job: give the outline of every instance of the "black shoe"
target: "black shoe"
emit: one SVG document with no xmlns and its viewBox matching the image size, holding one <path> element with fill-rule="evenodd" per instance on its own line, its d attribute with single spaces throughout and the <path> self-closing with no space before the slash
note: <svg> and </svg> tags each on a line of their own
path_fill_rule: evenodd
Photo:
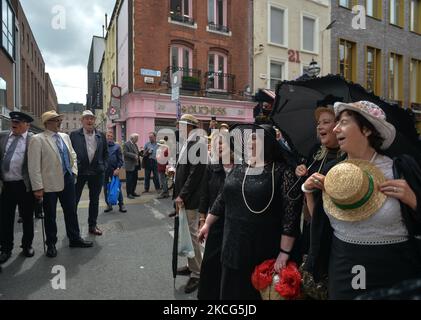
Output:
<svg viewBox="0 0 421 320">
<path fill-rule="evenodd" d="M 23 255 L 28 258 L 30 258 L 34 256 L 35 254 L 34 249 L 31 247 L 26 247 L 22 249 L 22 255 Z"/>
<path fill-rule="evenodd" d="M 23 223 L 23 220 L 20 216 L 17 221 L 18 225 L 19 224 Z"/>
<path fill-rule="evenodd" d="M 170 217 L 171 218 L 176 216 L 176 212 L 174 211 L 173 211 L 167 215 L 169 216 L 167 217 Z"/>
<path fill-rule="evenodd" d="M 136 198 L 132 195 L 128 195 L 127 198 L 130 199 L 134 199 Z"/>
<path fill-rule="evenodd" d="M 87 241 L 81 238 L 80 239 L 71 241 L 69 243 L 69 247 L 74 248 L 86 248 L 93 247 L 93 242 L 91 241 Z"/>
<path fill-rule="evenodd" d="M 50 245 L 46 247 L 48 248 L 47 249 L 46 256 L 52 258 L 53 258 L 57 256 L 57 250 L 55 246 L 56 245 Z"/>
<path fill-rule="evenodd" d="M 103 211 L 106 213 L 111 212 L 113 209 L 113 207 L 109 205 L 107 205 L 107 208 Z"/>
<path fill-rule="evenodd" d="M 36 213 L 35 216 L 36 219 L 43 219 L 44 217 L 45 216 L 41 213 Z"/>
<path fill-rule="evenodd" d="M 10 259 L 11 255 L 11 251 L 7 251 L 9 252 L 1 252 L 0 257 L 0 264 L 2 264 L 6 262 Z"/>
<path fill-rule="evenodd" d="M 136 197 L 140 197 L 140 195 L 139 194 L 133 193 L 132 196 Z"/>
<path fill-rule="evenodd" d="M 200 279 L 198 278 L 193 278 L 191 277 L 188 281 L 184 290 L 185 293 L 188 294 L 194 292 L 198 287 Z"/>
<path fill-rule="evenodd" d="M 125 213 L 127 212 L 127 210 L 124 205 L 121 205 L 119 209 L 120 212 Z"/>
<path fill-rule="evenodd" d="M 191 270 L 187 267 L 182 267 L 177 269 L 177 273 L 176 273 L 177 275 L 186 276 L 190 276 L 191 272 Z"/>
</svg>

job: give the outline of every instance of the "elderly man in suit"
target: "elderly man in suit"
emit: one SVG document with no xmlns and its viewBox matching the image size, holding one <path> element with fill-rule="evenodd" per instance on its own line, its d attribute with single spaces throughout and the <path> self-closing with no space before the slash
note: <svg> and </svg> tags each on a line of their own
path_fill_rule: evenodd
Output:
<svg viewBox="0 0 421 320">
<path fill-rule="evenodd" d="M 89 217 L 88 221 L 89 227 L 89 233 L 100 236 L 102 232 L 97 226 L 97 219 L 99 211 L 99 198 L 104 182 L 104 175 L 108 159 L 108 147 L 105 134 L 95 129 L 95 123 L 96 117 L 89 109 L 82 113 L 81 123 L 82 121 L 82 128 L 78 130 L 71 132 L 70 137 L 72 144 L 77 155 L 78 163 L 78 174 L 76 186 L 76 207 L 80 200 L 84 186 L 88 182 L 89 194 Z"/>
<path fill-rule="evenodd" d="M 132 199 L 140 196 L 134 192 L 137 186 L 138 176 L 138 172 L 141 168 L 140 159 L 140 153 L 137 144 L 138 139 L 139 135 L 135 133 L 132 133 L 129 140 L 124 145 L 124 158 L 126 174 L 126 186 L 127 198 Z"/>
<path fill-rule="evenodd" d="M 62 120 L 62 116 L 53 111 L 49 111 L 42 115 L 42 121 L 45 127 L 45 131 L 32 137 L 29 145 L 28 156 L 29 174 L 33 191 L 36 199 L 43 200 L 47 250 L 46 255 L 51 258 L 57 255 L 56 245 L 57 239 L 56 211 L 58 199 L 60 201 L 63 211 L 67 235 L 69 239 L 69 246 L 82 248 L 93 247 L 92 241 L 86 241 L 81 238 L 77 215 L 75 187 L 75 177 L 78 173 L 76 155 L 68 135 L 64 133 L 59 132 Z"/>
<path fill-rule="evenodd" d="M 1 244 L 0 264 L 6 262 L 11 256 L 14 245 L 14 227 L 16 206 L 20 206 L 19 207 L 23 222 L 22 253 L 25 257 L 34 257 L 34 252 L 32 245 L 34 234 L 34 228 L 33 215 L 35 200 L 31 188 L 28 170 L 28 146 L 33 134 L 28 131 L 33 118 L 26 114 L 21 112 L 10 112 L 11 124 L 11 130 L 0 132 L 0 175 L 4 185 L 1 197 L 0 224 L 0 246 Z"/>
</svg>

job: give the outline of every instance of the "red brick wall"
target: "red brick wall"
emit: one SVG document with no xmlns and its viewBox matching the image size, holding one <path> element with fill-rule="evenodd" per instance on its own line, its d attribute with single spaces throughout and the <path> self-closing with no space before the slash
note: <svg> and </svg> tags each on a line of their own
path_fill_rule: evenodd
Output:
<svg viewBox="0 0 421 320">
<path fill-rule="evenodd" d="M 140 73 L 141 68 L 153 69 L 164 72 L 170 64 L 170 46 L 172 41 L 184 41 L 194 48 L 193 53 L 193 68 L 202 70 L 202 80 L 208 69 L 208 53 L 211 49 L 218 48 L 228 53 L 228 73 L 235 75 L 235 88 L 236 92 L 244 90 L 245 85 L 249 85 L 250 68 L 248 51 L 250 46 L 248 33 L 249 1 L 243 0 L 228 0 L 227 13 L 227 25 L 232 33 L 231 37 L 217 34 L 206 31 L 208 17 L 207 0 L 193 1 L 193 18 L 197 25 L 197 29 L 181 26 L 168 22 L 170 4 L 170 0 L 134 0 L 134 89 L 155 90 L 159 87 L 159 79 L 155 78 L 155 84 L 145 84 Z"/>
<path fill-rule="evenodd" d="M 6 89 L 7 96 L 6 105 L 8 109 L 13 110 L 14 87 L 13 74 L 13 65 L 12 61 L 8 56 L 3 50 L 4 49 L 0 48 L 0 76 L 6 83 L 7 88 Z"/>
</svg>

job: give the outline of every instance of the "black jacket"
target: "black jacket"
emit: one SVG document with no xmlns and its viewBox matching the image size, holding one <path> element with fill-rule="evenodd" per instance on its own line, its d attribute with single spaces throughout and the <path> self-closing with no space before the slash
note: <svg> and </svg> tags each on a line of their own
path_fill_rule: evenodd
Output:
<svg viewBox="0 0 421 320">
<path fill-rule="evenodd" d="M 90 164 L 89 161 L 84 133 L 82 127 L 81 129 L 71 132 L 70 137 L 73 147 L 77 155 L 78 171 L 78 175 L 88 175 L 99 174 L 104 172 L 106 168 L 108 159 L 108 147 L 105 135 L 102 132 L 95 130 L 95 135 L 97 144 L 97 148 L 93 159 Z"/>
<path fill-rule="evenodd" d="M 310 251 L 306 262 L 305 269 L 313 274 L 315 281 L 319 281 L 327 275 L 329 260 L 331 243 L 333 232 L 330 222 L 323 208 L 322 193 L 319 191 L 314 192 L 315 202 L 315 206 L 311 224 L 311 242 Z M 416 195 L 417 199 L 417 207 L 415 211 L 410 208 L 401 202 L 400 204 L 404 223 L 408 231 L 411 240 L 415 241 L 414 236 L 421 235 L 421 169 L 412 157 L 405 155 L 394 158 L 393 166 L 395 179 L 405 179 Z M 329 162 L 322 171 L 324 175 L 335 165 L 344 159 Z"/>
<path fill-rule="evenodd" d="M 188 155 L 192 147 L 196 148 L 195 144 L 202 143 L 198 141 L 190 141 L 187 145 L 187 150 L 180 155 L 179 163 L 177 163 L 175 181 L 173 196 L 173 200 L 179 196 L 182 198 L 186 209 L 191 210 L 198 209 L 200 200 L 201 185 L 206 167 L 206 163 L 201 161 L 197 164 L 192 164 L 190 158 L 185 161 Z M 200 151 L 199 147 L 195 155 L 200 156 Z M 207 146 L 201 149 L 207 151 Z"/>
<path fill-rule="evenodd" d="M 209 164 L 206 168 L 204 175 L 203 180 L 200 199 L 199 212 L 207 214 L 211 208 L 216 199 L 225 180 L 226 174 L 224 168 L 222 164 Z"/>
</svg>

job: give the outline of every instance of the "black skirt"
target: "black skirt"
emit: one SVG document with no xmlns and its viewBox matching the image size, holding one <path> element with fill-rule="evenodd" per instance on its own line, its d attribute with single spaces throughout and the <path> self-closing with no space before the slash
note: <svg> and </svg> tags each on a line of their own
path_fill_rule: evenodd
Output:
<svg viewBox="0 0 421 320">
<path fill-rule="evenodd" d="M 404 280 L 417 278 L 421 276 L 421 261 L 420 256 L 413 243 L 409 241 L 397 244 L 383 245 L 357 245 L 344 242 L 333 236 L 329 266 L 328 283 L 329 299 L 336 300 L 349 300 L 376 289 L 389 288 Z"/>
</svg>

